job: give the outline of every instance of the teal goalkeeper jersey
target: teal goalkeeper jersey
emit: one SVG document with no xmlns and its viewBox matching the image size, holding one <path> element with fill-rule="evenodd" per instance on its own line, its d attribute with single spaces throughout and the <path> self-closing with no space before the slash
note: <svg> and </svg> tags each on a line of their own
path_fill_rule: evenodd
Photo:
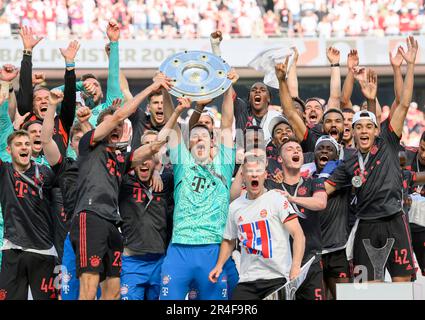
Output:
<svg viewBox="0 0 425 320">
<path fill-rule="evenodd" d="M 186 147 L 184 143 L 180 143 L 176 148 L 170 149 L 170 159 L 173 165 L 175 190 L 174 195 L 175 207 L 174 209 L 172 243 L 192 245 L 204 245 L 208 244 L 221 243 L 228 213 L 230 193 L 231 181 L 235 163 L 235 153 L 234 149 L 228 148 L 221 144 L 219 150 L 212 163 L 204 166 L 196 164 L 192 156 Z"/>
</svg>

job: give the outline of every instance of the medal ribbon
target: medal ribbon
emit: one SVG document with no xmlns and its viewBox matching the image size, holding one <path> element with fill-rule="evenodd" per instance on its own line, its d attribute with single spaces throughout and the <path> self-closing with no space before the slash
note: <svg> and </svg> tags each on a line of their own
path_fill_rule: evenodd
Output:
<svg viewBox="0 0 425 320">
<path fill-rule="evenodd" d="M 359 151 L 358 153 L 358 159 L 359 165 L 361 172 L 361 177 L 364 178 L 365 166 L 369 160 L 370 152 L 367 154 L 365 159 L 364 161 L 363 157 Z"/>
</svg>

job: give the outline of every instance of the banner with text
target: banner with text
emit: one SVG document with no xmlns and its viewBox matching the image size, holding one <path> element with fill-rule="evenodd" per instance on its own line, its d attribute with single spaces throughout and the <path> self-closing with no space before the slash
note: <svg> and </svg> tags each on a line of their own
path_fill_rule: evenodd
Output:
<svg viewBox="0 0 425 320">
<path fill-rule="evenodd" d="M 350 49 L 357 48 L 360 58 L 360 64 L 364 66 L 371 65 L 389 65 L 388 52 L 396 50 L 399 45 L 405 45 L 405 38 L 401 37 L 379 38 L 364 38 L 312 39 L 306 38 L 241 39 L 224 40 L 221 45 L 223 58 L 232 66 L 238 68 L 246 68 L 251 60 L 263 51 L 273 48 L 289 48 L 296 45 L 300 54 L 298 66 L 319 67 L 327 66 L 326 49 L 330 45 L 334 46 L 341 51 L 341 64 L 346 64 L 346 58 Z M 194 40 L 151 40 L 147 41 L 127 40 L 120 41 L 120 68 L 158 68 L 163 60 L 172 54 L 186 50 L 196 50 L 211 51 L 209 39 L 198 39 Z M 64 69 L 64 62 L 59 49 L 67 46 L 67 41 L 52 41 L 44 40 L 37 45 L 34 51 L 33 62 L 34 68 L 43 69 Z M 93 40 L 91 41 L 81 41 L 81 47 L 77 57 L 77 68 L 104 69 L 108 67 L 108 60 L 104 50 L 105 40 Z M 20 40 L 4 40 L 4 46 L 0 50 L 0 64 L 11 63 L 18 66 L 22 58 L 22 44 Z M 418 50 L 417 64 L 425 64 L 425 50 Z M 417 37 L 420 48 L 425 48 L 425 37 Z"/>
</svg>

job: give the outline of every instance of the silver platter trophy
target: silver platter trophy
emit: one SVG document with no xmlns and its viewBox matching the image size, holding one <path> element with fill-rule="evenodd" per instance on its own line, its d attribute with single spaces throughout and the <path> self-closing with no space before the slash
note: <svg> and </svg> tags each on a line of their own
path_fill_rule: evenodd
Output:
<svg viewBox="0 0 425 320">
<path fill-rule="evenodd" d="M 172 80 L 173 86 L 169 93 L 177 97 L 187 97 L 194 101 L 206 100 L 214 98 L 224 93 L 230 86 L 232 82 L 226 77 L 231 68 L 223 59 L 211 53 L 202 51 L 185 51 L 173 55 L 167 58 L 161 65 L 159 70 Z"/>
</svg>

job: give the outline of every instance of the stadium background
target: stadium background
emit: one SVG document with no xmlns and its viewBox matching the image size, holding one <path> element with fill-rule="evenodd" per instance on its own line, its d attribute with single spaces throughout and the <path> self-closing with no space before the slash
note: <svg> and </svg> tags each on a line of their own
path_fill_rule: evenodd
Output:
<svg viewBox="0 0 425 320">
<path fill-rule="evenodd" d="M 58 49 L 65 46 L 70 39 L 77 39 L 82 43 L 77 59 L 77 76 L 90 71 L 98 76 L 104 89 L 106 88 L 107 60 L 103 49 L 106 42 L 105 30 L 108 19 L 115 18 L 121 26 L 120 55 L 120 66 L 129 80 L 131 92 L 136 93 L 147 85 L 160 64 L 168 55 L 184 50 L 210 50 L 209 34 L 217 29 L 223 31 L 222 56 L 226 61 L 237 69 L 241 77 L 236 88 L 241 97 L 246 97 L 250 86 L 256 81 L 261 81 L 263 75 L 248 67 L 248 63 L 262 51 L 275 47 L 288 48 L 294 44 L 301 54 L 298 62 L 299 94 L 304 99 L 315 95 L 327 99 L 329 92 L 329 68 L 325 52 L 328 46 L 333 45 L 341 51 L 341 66 L 342 84 L 347 70 L 345 66 L 348 50 L 358 48 L 361 66 L 372 67 L 378 71 L 379 79 L 378 97 L 382 105 L 391 105 L 394 97 L 392 71 L 387 53 L 396 49 L 408 34 L 416 34 L 421 48 L 425 48 L 425 20 L 424 1 L 398 0 L 219 0 L 212 1 L 190 0 L 0 0 L 0 64 L 11 63 L 19 66 L 22 55 L 22 45 L 18 35 L 20 24 L 31 26 L 39 35 L 45 38 L 35 49 L 33 61 L 34 69 L 46 73 L 48 86 L 52 87 L 62 82 L 64 65 Z M 425 50 L 421 49 L 418 55 L 418 65 L 416 69 L 414 97 L 418 110 L 411 110 L 406 121 L 403 143 L 416 146 L 425 123 L 423 114 L 425 99 Z M 352 98 L 353 104 L 361 104 L 363 100 L 357 83 Z M 279 104 L 277 92 L 273 90 L 273 104 Z M 220 102 L 216 100 L 215 104 L 219 110 Z"/>
<path fill-rule="evenodd" d="M 341 85 L 346 73 L 346 56 L 350 49 L 358 49 L 361 66 L 372 67 L 378 72 L 379 78 L 378 98 L 382 105 L 391 105 L 394 98 L 392 72 L 387 53 L 404 43 L 405 35 L 414 34 L 419 42 L 420 49 L 418 53 L 413 101 L 418 105 L 409 109 L 402 141 L 408 145 L 417 145 L 424 126 L 425 85 L 425 17 L 424 0 L 180 0 L 0 0 L 0 64 L 12 63 L 19 67 L 22 56 L 22 45 L 18 34 L 20 23 L 29 26 L 45 39 L 34 49 L 33 60 L 34 70 L 45 72 L 47 79 L 47 86 L 51 88 L 63 83 L 64 65 L 58 48 L 63 47 L 74 38 L 82 43 L 77 58 L 77 76 L 89 72 L 95 73 L 106 90 L 107 59 L 103 49 L 106 42 L 105 29 L 109 19 L 115 18 L 121 26 L 120 55 L 120 65 L 128 79 L 132 94 L 136 93 L 147 85 L 160 64 L 169 54 L 185 50 L 210 50 L 209 34 L 217 29 L 223 31 L 222 55 L 231 65 L 235 66 L 242 77 L 235 88 L 241 97 L 247 97 L 249 88 L 255 81 L 262 81 L 263 75 L 246 66 L 258 54 L 270 48 L 296 45 L 300 53 L 298 67 L 299 93 L 303 100 L 314 95 L 328 99 L 330 74 L 325 49 L 330 45 L 336 46 L 341 52 Z M 352 96 L 353 103 L 359 105 L 363 100 L 357 83 Z M 274 104 L 279 104 L 276 90 L 272 90 Z M 425 286 L 425 278 L 418 273 L 419 282 Z M 215 100 L 218 110 L 221 103 Z"/>
</svg>

